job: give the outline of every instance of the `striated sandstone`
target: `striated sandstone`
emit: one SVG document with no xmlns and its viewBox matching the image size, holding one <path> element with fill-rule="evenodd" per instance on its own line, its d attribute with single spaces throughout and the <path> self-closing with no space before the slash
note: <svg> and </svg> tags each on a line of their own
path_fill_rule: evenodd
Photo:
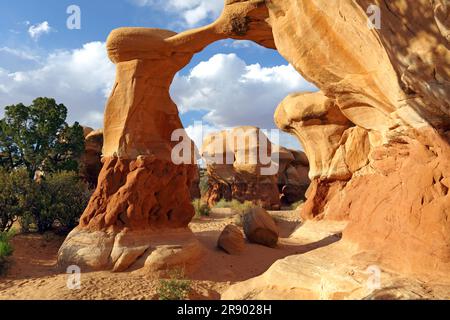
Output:
<svg viewBox="0 0 450 320">
<path fill-rule="evenodd" d="M 259 204 L 266 208 L 275 209 L 280 207 L 280 200 L 277 182 L 276 169 L 275 173 L 265 174 L 263 170 L 268 169 L 272 164 L 271 157 L 272 145 L 264 133 L 259 128 L 253 127 L 238 127 L 229 131 L 225 130 L 220 132 L 211 134 L 205 138 L 202 149 L 202 156 L 206 160 L 209 183 L 209 188 L 205 197 L 210 206 L 223 199 L 231 201 L 233 198 L 242 202 L 249 201 Z"/>
<path fill-rule="evenodd" d="M 449 278 L 450 260 L 449 219 L 450 197 L 445 183 L 449 174 L 449 140 L 446 132 L 450 127 L 448 97 L 449 91 L 450 53 L 442 16 L 446 10 L 441 2 L 417 1 L 413 4 L 402 1 L 341 1 L 331 3 L 319 0 L 291 1 L 273 0 L 268 5 L 277 50 L 304 76 L 317 85 L 321 92 L 293 94 L 280 104 L 275 116 L 278 126 L 300 138 L 311 164 L 310 177 L 313 181 L 307 193 L 308 200 L 302 210 L 303 218 L 348 220 L 349 224 L 343 233 L 343 239 L 358 245 L 361 250 L 369 250 L 378 253 L 383 264 L 399 271 L 427 277 L 440 275 Z M 367 28 L 367 9 L 370 4 L 377 4 L 381 10 L 382 29 Z"/>
</svg>

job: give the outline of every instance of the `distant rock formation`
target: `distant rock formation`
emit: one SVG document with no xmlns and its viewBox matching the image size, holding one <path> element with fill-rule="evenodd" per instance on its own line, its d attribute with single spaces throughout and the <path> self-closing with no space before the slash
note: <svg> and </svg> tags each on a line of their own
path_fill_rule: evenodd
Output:
<svg viewBox="0 0 450 320">
<path fill-rule="evenodd" d="M 279 209 L 284 205 L 288 205 L 303 198 L 310 181 L 307 176 L 308 168 L 308 162 L 305 155 L 300 151 L 293 151 L 272 144 L 267 137 L 259 128 L 249 126 L 245 127 L 237 127 L 231 130 L 226 130 L 210 134 L 205 138 L 202 149 L 202 156 L 206 160 L 209 184 L 208 190 L 204 197 L 209 205 L 213 206 L 222 199 L 228 201 L 235 199 L 241 202 L 250 201 L 267 209 Z M 271 165 L 275 169 L 264 173 L 263 168 L 268 170 Z M 277 163 L 271 162 L 277 158 Z"/>
<path fill-rule="evenodd" d="M 95 187 L 97 184 L 99 174 L 102 168 L 102 164 L 101 159 L 103 143 L 103 130 L 93 130 L 92 128 L 84 127 L 85 143 L 85 151 L 82 155 L 80 161 L 80 173 L 83 179 L 87 182 L 92 186 Z"/>
<path fill-rule="evenodd" d="M 283 147 L 278 147 L 279 157 L 279 168 L 277 176 L 278 182 L 278 187 L 280 194 L 280 200 L 282 205 L 289 205 L 305 199 L 305 194 L 311 182 L 308 175 L 309 169 L 309 162 L 306 155 L 303 151 L 287 149 Z"/>
</svg>

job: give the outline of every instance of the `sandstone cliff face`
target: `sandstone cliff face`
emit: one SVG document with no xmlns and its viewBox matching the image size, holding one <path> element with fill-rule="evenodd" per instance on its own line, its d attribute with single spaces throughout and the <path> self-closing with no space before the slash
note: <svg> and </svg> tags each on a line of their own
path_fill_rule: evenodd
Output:
<svg viewBox="0 0 450 320">
<path fill-rule="evenodd" d="M 279 106 L 275 116 L 277 124 L 283 129 L 296 135 L 302 143 L 311 163 L 310 179 L 314 180 L 307 194 L 308 200 L 301 213 L 306 218 L 344 219 L 350 222 L 344 232 L 344 241 L 350 241 L 378 253 L 380 262 L 396 270 L 423 273 L 440 273 L 450 277 L 450 197 L 448 193 L 449 161 L 449 94 L 450 50 L 443 15 L 448 9 L 444 2 L 417 1 L 413 4 L 402 1 L 343 1 L 329 2 L 317 0 L 299 1 L 274 0 L 268 3 L 271 23 L 277 48 L 304 76 L 320 88 L 322 92 L 294 94 L 284 100 Z M 368 29 L 366 11 L 371 3 L 379 5 L 382 22 L 381 29 Z"/>
<path fill-rule="evenodd" d="M 302 214 L 305 218 L 349 220 L 348 226 L 343 232 L 343 241 L 354 244 L 377 255 L 379 263 L 399 271 L 415 273 L 422 276 L 437 275 L 450 276 L 450 197 L 449 193 L 450 65 L 448 7 L 446 1 L 417 0 L 413 3 L 402 0 L 383 1 L 355 0 L 326 1 L 322 0 L 227 0 L 223 15 L 211 25 L 177 34 L 166 30 L 135 28 L 117 29 L 110 34 L 107 46 L 112 61 L 117 64 L 117 79 L 105 112 L 104 141 L 104 164 L 97 189 L 75 232 L 60 250 L 65 262 L 83 260 L 92 237 L 80 236 L 96 232 L 113 232 L 112 237 L 117 239 L 117 232 L 136 229 L 151 233 L 151 229 L 166 230 L 186 226 L 194 212 L 187 195 L 194 172 L 190 164 L 175 165 L 169 158 L 175 143 L 170 140 L 173 130 L 182 128 L 176 107 L 169 97 L 169 87 L 176 72 L 186 65 L 194 54 L 216 40 L 227 38 L 252 40 L 268 48 L 275 48 L 307 79 L 320 88 L 321 92 L 292 94 L 283 101 L 276 112 L 276 122 L 283 129 L 297 136 L 304 146 L 311 168 L 309 176 L 312 182 Z M 381 15 L 381 30 L 368 27 L 368 9 L 371 4 L 378 5 Z M 226 174 L 228 168 L 216 167 L 215 171 Z M 243 173 L 248 175 L 255 167 L 244 167 Z M 154 179 L 155 174 L 160 174 L 161 179 Z"/>
<path fill-rule="evenodd" d="M 229 201 L 235 199 L 241 202 L 250 201 L 267 209 L 278 209 L 283 205 L 288 205 L 303 198 L 309 183 L 309 179 L 305 174 L 308 170 L 308 162 L 302 151 L 293 151 L 272 144 L 267 137 L 258 127 L 238 127 L 231 130 L 214 133 L 206 137 L 202 149 L 202 156 L 206 159 L 209 182 L 209 189 L 204 199 L 212 206 L 222 199 Z M 269 171 L 271 165 L 273 170 Z"/>
</svg>

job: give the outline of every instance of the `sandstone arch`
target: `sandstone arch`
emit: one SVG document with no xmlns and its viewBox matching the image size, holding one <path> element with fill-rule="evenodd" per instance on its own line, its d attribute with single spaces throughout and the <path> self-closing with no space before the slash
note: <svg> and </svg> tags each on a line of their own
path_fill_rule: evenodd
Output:
<svg viewBox="0 0 450 320">
<path fill-rule="evenodd" d="M 304 216 L 310 218 L 349 219 L 350 223 L 343 239 L 375 251 L 381 261 L 398 270 L 427 274 L 430 270 L 449 276 L 450 264 L 450 200 L 449 101 L 450 55 L 442 3 L 419 0 L 412 5 L 402 1 L 337 0 L 332 2 L 323 0 L 227 0 L 222 16 L 211 25 L 177 34 L 164 30 L 136 28 L 126 28 L 113 31 L 108 40 L 108 51 L 112 61 L 117 64 L 117 80 L 105 113 L 105 130 L 104 163 L 98 187 L 76 230 L 70 235 L 60 250 L 60 264 L 75 263 L 97 268 L 127 269 L 141 255 L 150 255 L 158 232 L 185 228 L 194 213 L 188 201 L 188 186 L 193 173 L 189 165 L 174 166 L 170 161 L 170 133 L 181 126 L 176 107 L 168 95 L 169 86 L 176 72 L 188 63 L 194 54 L 213 41 L 225 38 L 248 39 L 270 48 L 276 48 L 302 75 L 320 88 L 322 93 L 289 96 L 280 106 L 276 114 L 276 121 L 283 129 L 299 136 L 314 167 L 309 176 L 314 180 Z M 383 23 L 381 30 L 367 28 L 366 8 L 374 2 L 381 8 Z M 309 145 L 308 132 L 317 138 L 316 145 Z"/>
</svg>

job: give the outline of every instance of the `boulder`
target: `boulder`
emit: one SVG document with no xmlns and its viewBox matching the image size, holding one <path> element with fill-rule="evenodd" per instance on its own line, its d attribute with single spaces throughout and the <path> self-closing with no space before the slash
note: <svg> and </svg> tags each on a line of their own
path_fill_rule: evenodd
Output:
<svg viewBox="0 0 450 320">
<path fill-rule="evenodd" d="M 130 270 L 139 270 L 146 273 L 163 272 L 168 269 L 181 268 L 187 272 L 194 271 L 202 257 L 204 248 L 189 229 L 175 229 L 152 232 L 123 230 L 119 232 L 109 231 L 101 231 L 91 232 L 76 227 L 68 236 L 64 244 L 60 249 L 58 255 L 58 266 L 64 269 L 73 264 L 79 266 L 83 272 L 110 269 L 116 272 Z"/>
<path fill-rule="evenodd" d="M 250 242 L 270 247 L 276 247 L 278 241 L 279 235 L 279 231 L 277 226 L 274 220 L 267 211 L 259 207 L 255 207 L 248 210 L 243 216 L 243 226 L 245 235 Z"/>
<path fill-rule="evenodd" d="M 218 240 L 218 247 L 222 249 L 229 254 L 236 255 L 242 253 L 244 249 L 245 245 L 244 235 L 238 227 L 234 225 L 227 225 L 221 234 Z"/>
</svg>

